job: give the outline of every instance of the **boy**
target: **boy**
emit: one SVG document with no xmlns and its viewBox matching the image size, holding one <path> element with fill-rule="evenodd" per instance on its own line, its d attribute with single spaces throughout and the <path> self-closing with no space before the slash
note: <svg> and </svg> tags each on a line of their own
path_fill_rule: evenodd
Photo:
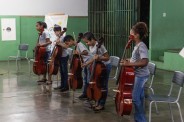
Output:
<svg viewBox="0 0 184 122">
<path fill-rule="evenodd" d="M 69 57 L 67 49 L 68 47 L 63 41 L 63 36 L 62 38 L 63 32 L 62 34 L 61 29 L 62 31 L 61 26 L 57 25 L 54 26 L 54 31 L 56 35 L 58 38 L 56 41 L 56 45 L 61 46 L 62 48 L 62 55 L 59 59 L 60 67 L 61 83 L 61 86 L 59 88 L 55 88 L 55 89 L 59 89 L 62 91 L 60 92 L 64 92 L 68 90 L 69 90 L 68 83 L 68 66 L 67 68 L 68 64 L 68 61 Z"/>
</svg>

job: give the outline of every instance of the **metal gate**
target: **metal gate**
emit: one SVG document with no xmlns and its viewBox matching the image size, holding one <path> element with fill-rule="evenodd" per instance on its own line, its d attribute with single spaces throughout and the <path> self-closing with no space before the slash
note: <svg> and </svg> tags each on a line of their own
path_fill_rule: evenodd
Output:
<svg viewBox="0 0 184 122">
<path fill-rule="evenodd" d="M 93 32 L 97 38 L 101 37 L 102 35 L 105 39 L 105 45 L 108 50 L 110 55 L 112 55 L 121 56 L 123 52 L 123 48 L 125 45 L 128 39 L 129 33 L 132 26 L 136 21 L 137 23 L 137 0 L 89 0 L 88 4 L 89 20 L 89 31 Z"/>
</svg>

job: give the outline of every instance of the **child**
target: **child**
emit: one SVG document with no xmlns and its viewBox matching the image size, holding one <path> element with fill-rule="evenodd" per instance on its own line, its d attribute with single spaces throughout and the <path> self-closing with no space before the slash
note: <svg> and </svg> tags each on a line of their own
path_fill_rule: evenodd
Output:
<svg viewBox="0 0 184 122">
<path fill-rule="evenodd" d="M 62 55 L 59 60 L 60 62 L 59 61 L 60 65 L 60 69 L 61 81 L 61 85 L 59 88 L 55 88 L 55 89 L 59 89 L 62 91 L 60 92 L 64 92 L 68 90 L 69 90 L 68 83 L 68 66 L 67 68 L 68 64 L 68 61 L 69 57 L 67 49 L 69 47 L 63 42 L 63 38 L 61 30 L 62 30 L 61 27 L 62 26 L 56 25 L 54 27 L 54 31 L 56 35 L 58 38 L 56 41 L 56 45 L 61 46 L 62 48 Z"/>
<path fill-rule="evenodd" d="M 87 62 L 90 58 L 91 57 L 88 50 L 85 45 L 81 42 L 80 42 L 77 44 L 77 43 L 72 36 L 68 35 L 64 38 L 65 45 L 66 44 L 70 47 L 77 45 L 77 47 L 75 52 L 74 50 L 74 54 L 79 54 L 81 55 L 84 62 L 84 63 Z M 82 95 L 79 96 L 79 99 L 85 99 L 87 98 L 87 94 L 86 92 L 87 88 L 87 84 L 89 83 L 90 72 L 89 67 L 84 67 L 83 70 L 83 78 L 84 86 Z"/>
<path fill-rule="evenodd" d="M 147 26 L 146 24 L 142 22 L 139 22 L 133 26 L 130 32 L 130 36 L 131 34 L 134 38 L 134 40 L 133 40 L 135 43 L 136 44 L 132 53 L 132 57 L 131 57 L 130 61 L 125 60 L 122 60 L 120 64 L 123 66 L 130 66 L 135 67 L 135 79 L 133 91 L 132 97 L 133 95 L 133 103 L 135 108 L 135 112 L 134 116 L 135 122 L 146 122 L 146 119 L 144 111 L 144 85 L 147 80 L 148 80 L 149 74 L 148 66 L 147 66 L 149 61 L 148 56 L 148 50 L 146 46 L 142 41 L 148 35 L 148 31 Z"/>
<path fill-rule="evenodd" d="M 50 56 L 51 51 L 50 50 L 50 45 L 52 42 L 50 40 L 50 36 L 46 29 L 47 29 L 47 24 L 44 22 L 38 21 L 36 24 L 36 30 L 40 33 L 39 40 L 39 44 L 38 42 L 37 47 L 46 47 L 46 52 L 44 60 L 45 62 L 46 68 L 47 66 L 48 60 Z M 45 83 L 47 81 L 46 76 L 46 72 L 43 76 L 42 80 L 38 81 L 37 81 L 40 86 L 41 83 Z M 49 79 L 50 81 L 50 78 Z"/>
<path fill-rule="evenodd" d="M 102 45 L 99 49 L 98 55 L 97 53 L 96 55 L 97 45 L 98 43 L 96 38 L 94 37 L 93 33 L 89 32 L 87 32 L 86 34 L 85 32 L 83 39 L 89 47 L 90 53 L 94 54 L 93 59 L 92 59 L 84 64 L 83 63 L 83 67 L 88 66 L 94 62 L 95 60 L 99 60 L 103 62 L 106 65 L 107 73 L 105 77 L 105 78 L 104 82 L 103 87 L 102 89 L 106 91 L 105 92 L 103 96 L 99 101 L 98 100 L 97 106 L 94 107 L 95 112 L 96 111 L 103 110 L 106 102 L 108 91 L 108 82 L 111 69 L 112 65 L 111 67 L 110 57 L 104 45 Z"/>
</svg>

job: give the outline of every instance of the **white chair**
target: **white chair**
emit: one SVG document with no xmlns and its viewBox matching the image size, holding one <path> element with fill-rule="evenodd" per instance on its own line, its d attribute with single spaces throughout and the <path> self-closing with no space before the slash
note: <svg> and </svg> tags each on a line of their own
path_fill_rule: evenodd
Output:
<svg viewBox="0 0 184 122">
<path fill-rule="evenodd" d="M 151 90 L 152 94 L 154 94 L 154 90 L 153 90 L 152 86 L 154 79 L 156 71 L 156 65 L 154 63 L 150 62 L 148 63 L 148 67 L 150 74 L 151 78 L 149 87 L 147 87 Z"/>
<path fill-rule="evenodd" d="M 68 52 L 69 58 L 68 65 L 68 69 L 69 67 L 70 68 L 70 64 L 72 59 L 73 49 L 72 48 L 68 48 L 67 50 Z M 69 90 L 71 90 L 70 85 L 69 79 L 68 82 Z M 73 75 L 70 73 L 68 73 L 69 78 L 71 76 Z M 74 92 L 73 91 L 73 93 L 74 93 Z M 73 95 L 74 97 L 74 94 Z M 70 69 L 69 69 L 69 70 L 70 70 Z"/>
<path fill-rule="evenodd" d="M 172 122 L 174 122 L 174 119 L 171 107 L 171 104 L 176 104 L 178 108 L 180 116 L 181 121 L 179 122 L 183 122 L 183 119 L 180 106 L 179 101 L 181 93 L 183 87 L 184 79 L 184 73 L 180 71 L 175 71 L 174 75 L 172 79 L 170 90 L 168 94 L 169 95 L 162 96 L 156 95 L 154 94 L 149 97 L 150 102 L 149 107 L 149 122 L 151 122 L 151 117 L 152 103 L 156 102 L 157 103 L 167 103 L 169 106 L 171 116 L 172 120 Z M 174 96 L 172 95 L 174 85 L 175 86 L 180 87 L 175 90 L 178 90 L 178 92 L 177 96 Z"/>
<path fill-rule="evenodd" d="M 113 81 L 117 81 L 117 76 L 118 78 L 117 74 L 118 75 L 119 66 L 120 58 L 116 56 L 110 56 L 110 60 L 111 62 L 112 68 L 115 68 L 115 72 L 112 73 L 112 69 L 109 77 L 109 79 Z M 113 89 L 116 87 L 109 87 L 109 89 Z M 115 97 L 114 95 L 113 98 Z M 116 83 L 115 82 L 115 84 L 116 84 Z"/>
<path fill-rule="evenodd" d="M 18 47 L 17 55 L 15 56 L 9 56 L 8 59 L 8 73 L 9 71 L 9 65 L 10 59 L 17 61 L 16 62 L 16 69 L 18 72 L 19 69 L 18 60 L 25 59 L 28 61 L 29 64 L 29 60 L 27 55 L 28 53 L 29 45 L 27 44 L 20 44 Z M 21 56 L 21 52 L 25 52 L 25 56 Z"/>
<path fill-rule="evenodd" d="M 155 75 L 156 71 L 156 65 L 154 63 L 150 62 L 148 63 L 148 67 L 150 74 L 150 81 L 149 86 L 145 87 L 147 89 L 151 91 L 151 95 L 154 95 L 154 91 L 152 87 Z M 158 115 L 158 110 L 156 102 L 155 103 L 156 112 Z"/>
<path fill-rule="evenodd" d="M 69 57 L 68 64 L 68 69 L 70 66 L 72 58 L 73 50 L 72 48 L 69 48 L 67 49 Z"/>
<path fill-rule="evenodd" d="M 29 59 L 29 69 L 30 77 L 32 72 L 31 67 L 31 61 L 32 63 L 36 62 L 35 59 Z"/>
<path fill-rule="evenodd" d="M 119 67 L 118 68 L 119 64 L 120 58 L 116 56 L 110 56 L 110 59 L 112 67 L 116 68 L 115 69 L 115 73 L 112 73 L 115 75 L 108 77 L 112 80 L 117 80 L 117 75 Z"/>
<path fill-rule="evenodd" d="M 70 61 L 72 57 L 73 49 L 72 48 L 68 48 L 67 50 L 69 55 L 69 59 Z"/>
</svg>

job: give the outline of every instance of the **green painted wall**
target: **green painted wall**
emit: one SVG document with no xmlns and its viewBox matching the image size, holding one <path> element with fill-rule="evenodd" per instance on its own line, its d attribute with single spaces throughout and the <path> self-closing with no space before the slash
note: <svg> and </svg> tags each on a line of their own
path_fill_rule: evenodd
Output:
<svg viewBox="0 0 184 122">
<path fill-rule="evenodd" d="M 29 44 L 29 46 L 28 57 L 32 58 L 33 56 L 33 51 L 32 51 L 34 48 L 35 47 L 38 36 L 38 33 L 35 28 L 36 26 L 36 22 L 39 21 L 43 21 L 44 19 L 44 17 L 21 17 L 21 26 L 20 24 L 21 30 L 21 44 L 25 43 L 28 44 Z"/>
<path fill-rule="evenodd" d="M 1 57 L 0 55 L 0 60 L 7 60 L 8 56 L 11 55 L 16 55 L 19 43 L 25 43 L 29 44 L 29 51 L 28 55 L 31 59 L 33 55 L 32 51 L 36 43 L 37 37 L 38 35 L 36 30 L 35 29 L 35 23 L 38 21 L 43 21 L 44 19 L 44 17 L 40 17 L 38 16 L 34 17 L 28 16 L 0 16 L 0 18 L 16 18 L 17 36 L 17 40 L 15 41 L 2 42 L 1 39 L 1 31 L 0 34 L 0 51 Z M 84 32 L 88 31 L 88 17 L 69 17 L 68 22 L 68 29 L 67 34 L 73 34 L 74 31 L 76 35 L 80 32 Z"/>
<path fill-rule="evenodd" d="M 165 51 L 168 49 L 178 48 L 182 48 L 184 45 L 184 30 L 183 32 L 184 24 L 184 18 L 183 14 L 184 8 L 184 1 L 182 0 L 151 0 L 150 21 L 150 49 L 151 59 L 154 60 L 158 60 L 159 56 L 163 56 Z M 166 13 L 166 17 L 163 17 L 163 13 Z"/>
</svg>

